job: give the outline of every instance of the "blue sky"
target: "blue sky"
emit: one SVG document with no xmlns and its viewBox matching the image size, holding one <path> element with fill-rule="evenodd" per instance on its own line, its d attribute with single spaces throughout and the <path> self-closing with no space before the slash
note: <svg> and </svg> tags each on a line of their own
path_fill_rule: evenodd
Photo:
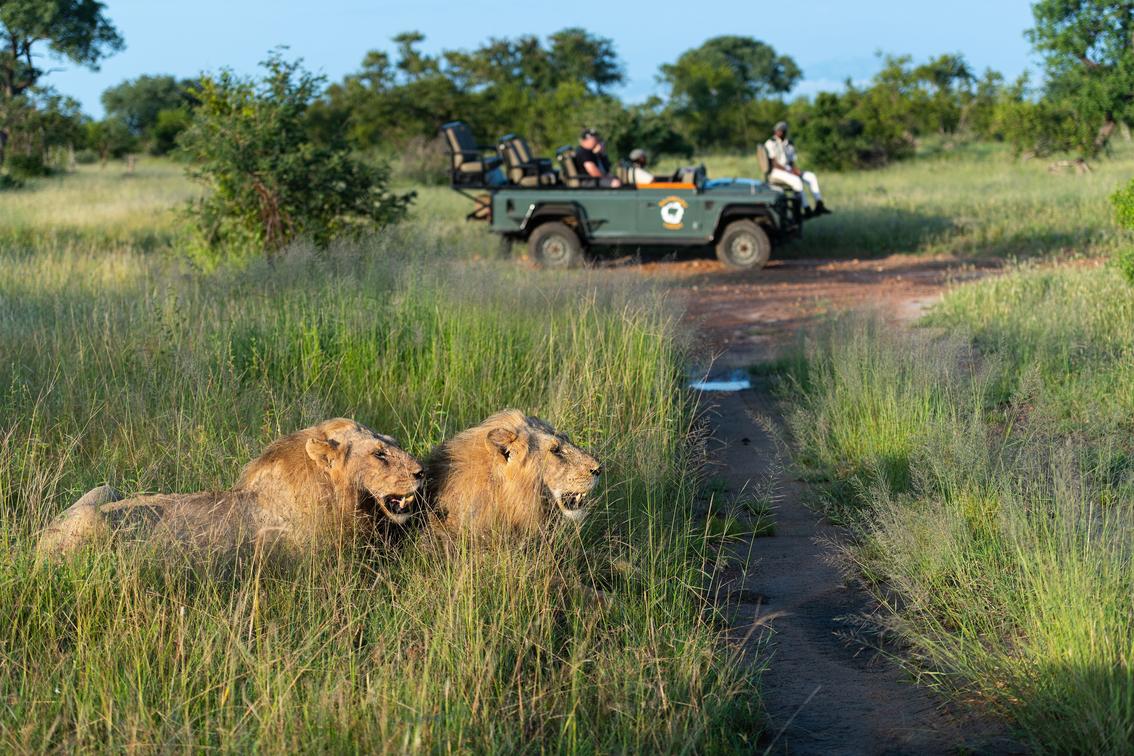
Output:
<svg viewBox="0 0 1134 756">
<path fill-rule="evenodd" d="M 913 0 L 805 0 L 798 2 L 663 0 L 588 5 L 507 0 L 408 0 L 400 2 L 265 0 L 108 0 L 108 14 L 126 39 L 126 49 L 105 61 L 98 73 L 48 60 L 56 70 L 44 81 L 79 99 L 88 113 L 100 115 L 99 95 L 108 86 L 145 73 L 170 73 L 184 78 L 224 66 L 251 73 L 272 47 L 285 44 L 311 68 L 335 80 L 356 69 L 368 49 L 391 49 L 390 36 L 413 28 L 427 35 L 424 49 L 470 48 L 492 36 L 544 35 L 574 24 L 612 38 L 627 68 L 628 81 L 618 94 L 638 101 L 657 91 L 657 67 L 712 36 L 735 33 L 757 37 L 797 60 L 806 78 L 797 91 L 806 94 L 839 87 L 846 78 L 865 80 L 879 68 L 877 52 L 912 55 L 919 60 L 942 52 L 961 52 L 978 71 L 990 66 L 1012 77 L 1036 65 L 1022 32 L 1031 25 L 1030 3 L 1025 0 L 953 0 L 947 3 Z"/>
</svg>

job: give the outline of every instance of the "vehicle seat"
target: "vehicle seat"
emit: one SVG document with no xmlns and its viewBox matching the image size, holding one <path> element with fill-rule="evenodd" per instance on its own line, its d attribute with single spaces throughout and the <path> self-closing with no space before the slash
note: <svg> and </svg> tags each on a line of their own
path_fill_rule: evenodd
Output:
<svg viewBox="0 0 1134 756">
<path fill-rule="evenodd" d="M 549 159 L 535 157 L 526 140 L 513 134 L 508 134 L 499 139 L 498 152 L 506 167 L 508 179 L 514 184 L 527 187 L 546 186 L 558 183 L 558 177 Z"/>
<path fill-rule="evenodd" d="M 564 184 L 571 188 L 592 187 L 597 185 L 597 181 L 592 177 L 582 175 L 579 171 L 575 159 L 576 154 L 574 145 L 566 145 L 556 150 L 556 158 L 560 166 L 560 171 Z"/>
<path fill-rule="evenodd" d="M 484 186 L 489 184 L 489 174 L 500 166 L 501 161 L 498 157 L 484 155 L 484 149 L 478 146 L 469 127 L 463 121 L 452 121 L 444 124 L 440 127 L 451 157 L 450 176 L 452 185 Z"/>
</svg>

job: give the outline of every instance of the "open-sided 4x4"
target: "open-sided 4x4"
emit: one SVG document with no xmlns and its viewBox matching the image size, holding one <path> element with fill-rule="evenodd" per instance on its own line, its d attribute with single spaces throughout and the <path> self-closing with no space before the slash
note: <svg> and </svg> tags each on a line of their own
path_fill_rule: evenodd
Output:
<svg viewBox="0 0 1134 756">
<path fill-rule="evenodd" d="M 441 130 L 451 155 L 450 186 L 476 203 L 468 219 L 488 221 L 491 229 L 508 243 L 526 240 L 532 260 L 547 268 L 567 268 L 582 265 L 591 246 L 622 245 L 676 247 L 713 245 L 720 260 L 730 267 L 741 269 L 761 268 L 769 260 L 774 243 L 800 235 L 803 221 L 799 199 L 758 179 L 730 178 L 708 179 L 703 166 L 679 169 L 673 176 L 636 186 L 626 180 L 620 188 L 603 188 L 576 170 L 573 147 L 564 147 L 557 150 L 558 171 L 550 160 L 534 157 L 525 140 L 510 134 L 502 138 L 494 151 L 477 145 L 467 125 L 459 121 L 444 124 Z"/>
</svg>

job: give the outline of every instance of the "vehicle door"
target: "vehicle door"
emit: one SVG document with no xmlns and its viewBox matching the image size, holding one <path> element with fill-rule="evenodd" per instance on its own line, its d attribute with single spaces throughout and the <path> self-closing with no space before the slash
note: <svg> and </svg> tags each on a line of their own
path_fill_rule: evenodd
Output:
<svg viewBox="0 0 1134 756">
<path fill-rule="evenodd" d="M 591 237 L 597 240 L 605 240 L 615 244 L 621 240 L 634 238 L 637 234 L 636 193 L 633 189 L 626 188 L 614 189 L 588 189 L 575 190 L 574 199 L 584 208 Z"/>
</svg>

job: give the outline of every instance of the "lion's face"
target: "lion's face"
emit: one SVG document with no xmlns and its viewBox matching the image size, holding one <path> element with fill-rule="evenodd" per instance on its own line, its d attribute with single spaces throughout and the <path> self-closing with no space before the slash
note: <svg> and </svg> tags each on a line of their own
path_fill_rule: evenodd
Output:
<svg viewBox="0 0 1134 756">
<path fill-rule="evenodd" d="M 352 421 L 331 421 L 319 427 L 325 437 L 308 439 L 306 446 L 307 453 L 315 462 L 328 471 L 337 488 L 341 486 L 358 492 L 360 505 L 368 498 L 389 519 L 398 524 L 404 524 L 414 511 L 414 503 L 422 482 L 423 468 L 419 462 L 399 447 L 393 438 L 377 434 L 365 427 Z"/>
<path fill-rule="evenodd" d="M 581 521 L 586 515 L 586 498 L 596 484 L 601 471 L 600 463 L 592 456 L 570 442 L 566 434 L 558 432 L 545 421 L 532 417 L 524 417 L 522 423 L 508 427 L 498 427 L 489 431 L 487 441 L 500 455 L 500 464 L 526 468 L 542 486 L 542 493 L 548 504 L 552 504 L 560 514 L 573 521 Z"/>
</svg>

